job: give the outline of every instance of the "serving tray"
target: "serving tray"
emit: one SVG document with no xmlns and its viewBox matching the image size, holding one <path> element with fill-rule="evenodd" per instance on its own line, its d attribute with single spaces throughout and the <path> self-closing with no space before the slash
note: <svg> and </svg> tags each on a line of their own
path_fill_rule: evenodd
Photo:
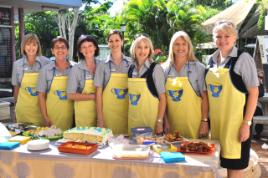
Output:
<svg viewBox="0 0 268 178">
<path fill-rule="evenodd" d="M 98 149 L 98 145 L 93 143 L 85 143 L 69 141 L 69 142 L 64 143 L 60 145 L 59 145 L 58 149 L 60 152 L 69 153 L 79 154 L 88 155 L 94 152 Z"/>
</svg>

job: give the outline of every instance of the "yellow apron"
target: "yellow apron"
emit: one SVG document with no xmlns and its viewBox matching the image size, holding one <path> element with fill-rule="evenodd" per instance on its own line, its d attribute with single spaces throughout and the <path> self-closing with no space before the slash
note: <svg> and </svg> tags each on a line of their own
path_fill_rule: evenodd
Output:
<svg viewBox="0 0 268 178">
<path fill-rule="evenodd" d="M 109 81 L 103 92 L 103 109 L 104 121 L 105 127 L 110 128 L 115 135 L 120 134 L 127 134 L 127 127 L 128 105 L 128 99 L 127 78 L 127 74 L 115 73 L 111 73 L 111 76 Z"/>
<path fill-rule="evenodd" d="M 47 95 L 46 103 L 47 111 L 48 115 L 51 120 L 52 124 L 59 128 L 61 128 L 63 131 L 68 129 L 72 127 L 73 119 L 73 102 L 69 100 L 67 100 L 66 90 L 67 84 L 67 76 L 55 76 L 53 79 L 50 89 Z"/>
<path fill-rule="evenodd" d="M 175 78 L 168 78 L 166 84 L 167 106 L 168 121 L 169 121 L 172 132 L 179 131 L 182 136 L 190 138 L 198 138 L 198 132 L 201 121 L 201 97 L 197 96 L 190 83 L 187 77 L 177 77 Z"/>
<path fill-rule="evenodd" d="M 128 130 L 130 135 L 131 128 L 147 126 L 147 127 L 151 127 L 154 131 L 157 118 L 159 100 L 151 94 L 147 86 L 145 78 L 129 78 L 128 80 L 129 102 L 128 123 Z"/>
<path fill-rule="evenodd" d="M 43 124 L 42 114 L 41 114 L 38 103 L 38 94 L 36 90 L 37 81 L 39 73 L 24 73 L 23 77 L 19 91 L 18 98 L 15 109 L 17 122 L 24 123 L 29 123 L 33 124 L 37 126 L 42 126 Z"/>
<path fill-rule="evenodd" d="M 96 109 L 95 100 L 88 100 L 86 101 L 76 101 L 74 102 L 75 114 L 75 122 L 76 126 L 87 126 L 89 127 L 96 126 Z M 86 94 L 95 93 L 95 88 L 93 84 L 93 80 L 91 79 L 92 80 L 87 80 L 85 81 L 85 85 L 82 93 Z"/>
<path fill-rule="evenodd" d="M 211 68 L 208 72 L 206 78 L 206 82 L 208 90 L 208 95 L 210 112 L 211 126 L 211 133 L 212 139 L 219 139 L 221 147 L 221 157 L 228 159 L 239 159 L 241 155 L 241 143 L 239 140 L 239 130 L 243 120 L 243 116 L 244 106 L 246 101 L 245 94 L 236 89 L 233 85 L 229 73 L 229 69 L 220 67 L 218 68 Z"/>
</svg>

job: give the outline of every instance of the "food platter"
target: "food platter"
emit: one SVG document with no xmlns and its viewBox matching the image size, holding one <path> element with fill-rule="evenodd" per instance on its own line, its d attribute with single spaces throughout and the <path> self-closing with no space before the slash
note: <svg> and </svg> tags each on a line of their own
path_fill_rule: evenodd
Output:
<svg viewBox="0 0 268 178">
<path fill-rule="evenodd" d="M 205 154 L 205 155 L 214 153 L 215 151 L 215 144 L 206 143 L 201 141 L 199 142 L 198 142 L 185 141 L 181 143 L 179 148 L 178 149 L 179 152 L 186 153 L 201 154 Z"/>
<path fill-rule="evenodd" d="M 184 137 L 182 137 L 178 131 L 173 132 L 175 133 L 169 133 L 164 136 L 164 139 L 166 143 L 174 145 L 178 145 L 182 142 L 186 140 Z"/>
<path fill-rule="evenodd" d="M 69 142 L 64 143 L 59 146 L 58 149 L 61 152 L 68 153 L 81 154 L 86 155 L 90 154 L 94 152 L 98 149 L 98 145 L 97 144 L 89 143 L 85 143 L 69 141 Z"/>
<path fill-rule="evenodd" d="M 33 139 L 42 138 L 47 139 L 52 141 L 55 140 L 61 139 L 63 135 L 62 134 L 61 130 L 54 127 L 38 127 L 35 129 L 31 129 L 23 132 L 22 135 L 31 137 Z"/>
</svg>

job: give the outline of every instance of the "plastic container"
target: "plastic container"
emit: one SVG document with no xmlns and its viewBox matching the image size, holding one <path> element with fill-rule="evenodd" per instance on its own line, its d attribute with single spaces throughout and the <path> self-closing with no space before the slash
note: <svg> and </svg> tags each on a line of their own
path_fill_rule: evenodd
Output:
<svg viewBox="0 0 268 178">
<path fill-rule="evenodd" d="M 178 152 L 161 152 L 160 155 L 162 159 L 163 159 L 165 163 L 172 163 L 185 162 L 185 157 L 182 153 Z"/>
<path fill-rule="evenodd" d="M 22 136 L 18 135 L 16 136 L 15 136 L 9 139 L 10 142 L 20 142 L 20 144 L 26 144 L 30 139 L 30 137 L 26 136 Z"/>
<path fill-rule="evenodd" d="M 11 150 L 16 148 L 21 144 L 18 142 L 3 142 L 1 143 L 0 144 L 0 150 Z"/>
<path fill-rule="evenodd" d="M 98 145 L 97 144 L 89 143 L 71 142 L 73 141 L 69 142 L 68 142 L 61 144 L 58 148 L 58 150 L 61 152 L 68 153 L 79 154 L 88 155 L 94 152 L 98 149 Z"/>
<path fill-rule="evenodd" d="M 140 135 L 147 136 L 152 136 L 153 131 L 152 128 L 148 127 L 137 127 L 135 128 L 131 128 L 131 132 L 132 138 L 135 138 Z"/>
<path fill-rule="evenodd" d="M 111 149 L 112 147 L 113 157 L 114 159 L 131 160 L 141 160 L 148 159 L 149 157 L 150 150 L 149 146 L 143 145 L 127 145 L 120 144 L 116 145 L 110 145 Z"/>
</svg>

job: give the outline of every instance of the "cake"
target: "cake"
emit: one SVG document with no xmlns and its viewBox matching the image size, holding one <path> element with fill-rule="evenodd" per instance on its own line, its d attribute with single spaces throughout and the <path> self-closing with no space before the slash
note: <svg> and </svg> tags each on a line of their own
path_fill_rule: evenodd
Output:
<svg viewBox="0 0 268 178">
<path fill-rule="evenodd" d="M 75 141 L 89 142 L 92 143 L 105 144 L 108 140 L 109 138 L 113 136 L 112 132 L 110 129 L 97 127 L 75 127 L 64 132 L 63 134 L 63 138 L 68 140 Z"/>
<path fill-rule="evenodd" d="M 49 147 L 49 140 L 45 139 L 41 139 L 37 140 L 32 140 L 28 142 L 27 146 L 28 150 L 35 151 L 48 149 Z"/>
</svg>

